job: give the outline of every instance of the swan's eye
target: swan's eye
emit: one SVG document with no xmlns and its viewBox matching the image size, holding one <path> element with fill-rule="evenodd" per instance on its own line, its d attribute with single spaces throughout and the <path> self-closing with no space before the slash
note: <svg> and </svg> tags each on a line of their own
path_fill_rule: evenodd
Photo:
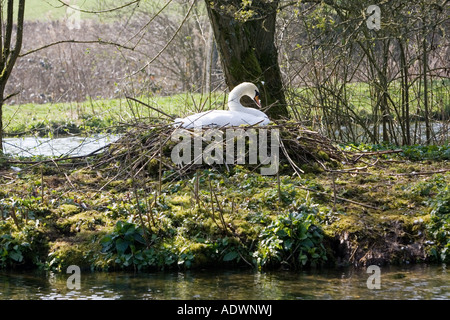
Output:
<svg viewBox="0 0 450 320">
<path fill-rule="evenodd" d="M 260 95 L 258 91 L 256 89 L 255 91 L 255 98 L 258 97 L 259 99 L 259 95 Z"/>
</svg>

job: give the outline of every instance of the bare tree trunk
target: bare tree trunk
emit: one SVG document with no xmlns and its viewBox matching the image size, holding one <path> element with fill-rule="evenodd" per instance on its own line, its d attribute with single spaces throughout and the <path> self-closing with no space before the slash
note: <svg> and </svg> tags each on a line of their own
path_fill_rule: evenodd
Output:
<svg viewBox="0 0 450 320">
<path fill-rule="evenodd" d="M 383 137 L 383 142 L 390 143 L 388 124 L 389 125 L 391 115 L 390 115 L 388 103 L 388 81 L 387 77 L 388 77 L 387 73 L 389 56 L 389 40 L 382 41 L 383 51 L 383 58 L 382 67 L 380 68 L 381 72 L 379 75 L 380 86 L 381 92 L 381 99 L 380 104 L 382 117 Z"/>
<path fill-rule="evenodd" d="M 285 99 L 280 70 L 278 63 L 278 53 L 275 44 L 275 29 L 276 15 L 279 1 L 254 0 L 249 8 L 255 13 L 248 19 L 241 20 L 236 15 L 242 5 L 241 0 L 220 0 L 212 2 L 206 0 L 208 15 L 213 28 L 215 38 L 220 55 L 227 86 L 230 89 L 242 82 L 247 81 L 253 82 L 260 87 L 263 106 L 272 105 L 268 112 L 269 117 L 273 119 L 288 117 L 287 104 Z"/>
<path fill-rule="evenodd" d="M 404 123 L 405 130 L 404 131 L 404 136 L 403 145 L 411 145 L 410 126 L 410 113 L 409 109 L 410 105 L 409 92 L 409 83 L 408 79 L 409 75 L 407 60 L 406 52 L 404 46 L 402 42 L 403 40 L 399 39 L 400 56 L 402 85 L 402 120 Z"/>
<path fill-rule="evenodd" d="M 3 114 L 4 96 L 4 86 L 0 86 L 0 156 L 4 155 L 3 154 Z"/>
<path fill-rule="evenodd" d="M 424 108 L 424 112 L 426 131 L 426 144 L 429 144 L 431 140 L 431 130 L 429 122 L 429 118 L 430 116 L 429 112 L 428 93 L 427 66 L 428 66 L 427 43 L 427 28 L 426 24 L 427 22 L 425 9 L 425 5 L 423 2 L 422 6 L 423 16 L 423 39 L 422 46 L 423 52 L 422 61 L 423 71 L 422 69 L 423 74 L 424 90 L 423 96 Z"/>
<path fill-rule="evenodd" d="M 18 56 L 22 46 L 25 2 L 25 0 L 19 0 L 18 6 L 17 27 L 14 47 L 11 46 L 14 21 L 14 0 L 8 0 L 7 5 L 5 35 L 1 37 L 0 44 L 1 42 L 0 71 L 0 154 L 3 154 L 3 106 L 8 97 L 5 97 L 5 87 Z M 3 18 L 3 8 L 0 4 L 0 11 L 2 12 L 0 16 L 0 23 L 1 29 L 4 23 Z"/>
</svg>

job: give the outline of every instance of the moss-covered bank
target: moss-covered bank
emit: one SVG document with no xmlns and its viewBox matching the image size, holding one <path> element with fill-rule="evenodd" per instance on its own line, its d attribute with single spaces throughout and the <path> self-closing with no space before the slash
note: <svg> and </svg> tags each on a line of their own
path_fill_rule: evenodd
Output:
<svg viewBox="0 0 450 320">
<path fill-rule="evenodd" d="M 42 268 L 61 270 L 72 264 L 97 270 L 187 268 L 222 266 L 246 266 L 264 269 L 283 268 L 296 268 L 325 265 L 356 265 L 449 261 L 450 204 L 448 147 L 439 148 L 435 152 L 419 154 L 421 161 L 414 157 L 422 150 L 418 147 L 406 149 L 401 153 L 383 155 L 367 159 L 368 166 L 345 165 L 336 172 L 320 172 L 320 168 L 304 166 L 305 172 L 300 178 L 287 170 L 281 171 L 279 181 L 276 176 L 262 176 L 242 166 L 235 166 L 228 171 L 200 170 L 181 179 L 172 179 L 162 184 L 160 194 L 158 174 L 144 181 L 118 180 L 111 181 L 108 167 L 92 170 L 89 166 L 73 167 L 68 163 L 51 164 L 35 166 L 22 166 L 20 170 L 5 167 L 0 173 L 0 268 Z"/>
</svg>

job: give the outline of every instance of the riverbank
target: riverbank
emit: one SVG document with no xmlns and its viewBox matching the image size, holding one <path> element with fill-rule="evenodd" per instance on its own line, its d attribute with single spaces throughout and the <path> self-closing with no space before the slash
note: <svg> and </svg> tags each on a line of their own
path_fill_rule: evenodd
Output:
<svg viewBox="0 0 450 320">
<path fill-rule="evenodd" d="M 449 262 L 450 196 L 449 147 L 405 147 L 402 152 L 390 153 L 391 147 L 359 146 L 367 165 L 343 165 L 333 172 L 324 172 L 318 165 L 302 166 L 305 173 L 298 176 L 282 166 L 280 176 L 262 176 L 243 166 L 235 166 L 223 171 L 202 169 L 180 178 L 169 178 L 173 172 L 164 169 L 159 177 L 157 163 L 150 162 L 146 168 L 149 174 L 146 180 L 111 178 L 114 164 L 94 168 L 93 159 L 84 159 L 83 166 L 76 160 L 7 166 L 0 173 L 2 217 L 0 221 L 0 267 L 5 268 L 37 268 L 61 271 L 74 264 L 86 269 L 107 271 L 124 270 L 196 269 L 220 266 L 257 268 L 262 270 L 279 269 L 297 269 L 324 265 L 333 266 L 357 266 L 430 262 Z"/>
</svg>

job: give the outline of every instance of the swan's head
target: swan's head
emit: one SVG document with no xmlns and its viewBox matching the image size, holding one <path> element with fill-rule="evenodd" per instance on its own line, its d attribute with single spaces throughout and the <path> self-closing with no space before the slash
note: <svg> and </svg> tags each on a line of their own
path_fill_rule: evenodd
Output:
<svg viewBox="0 0 450 320">
<path fill-rule="evenodd" d="M 236 103 L 240 104 L 240 100 L 243 96 L 247 96 L 254 100 L 259 107 L 261 107 L 260 96 L 258 88 L 253 83 L 247 82 L 243 82 L 234 88 L 230 93 L 229 98 L 229 102 Z"/>
</svg>

